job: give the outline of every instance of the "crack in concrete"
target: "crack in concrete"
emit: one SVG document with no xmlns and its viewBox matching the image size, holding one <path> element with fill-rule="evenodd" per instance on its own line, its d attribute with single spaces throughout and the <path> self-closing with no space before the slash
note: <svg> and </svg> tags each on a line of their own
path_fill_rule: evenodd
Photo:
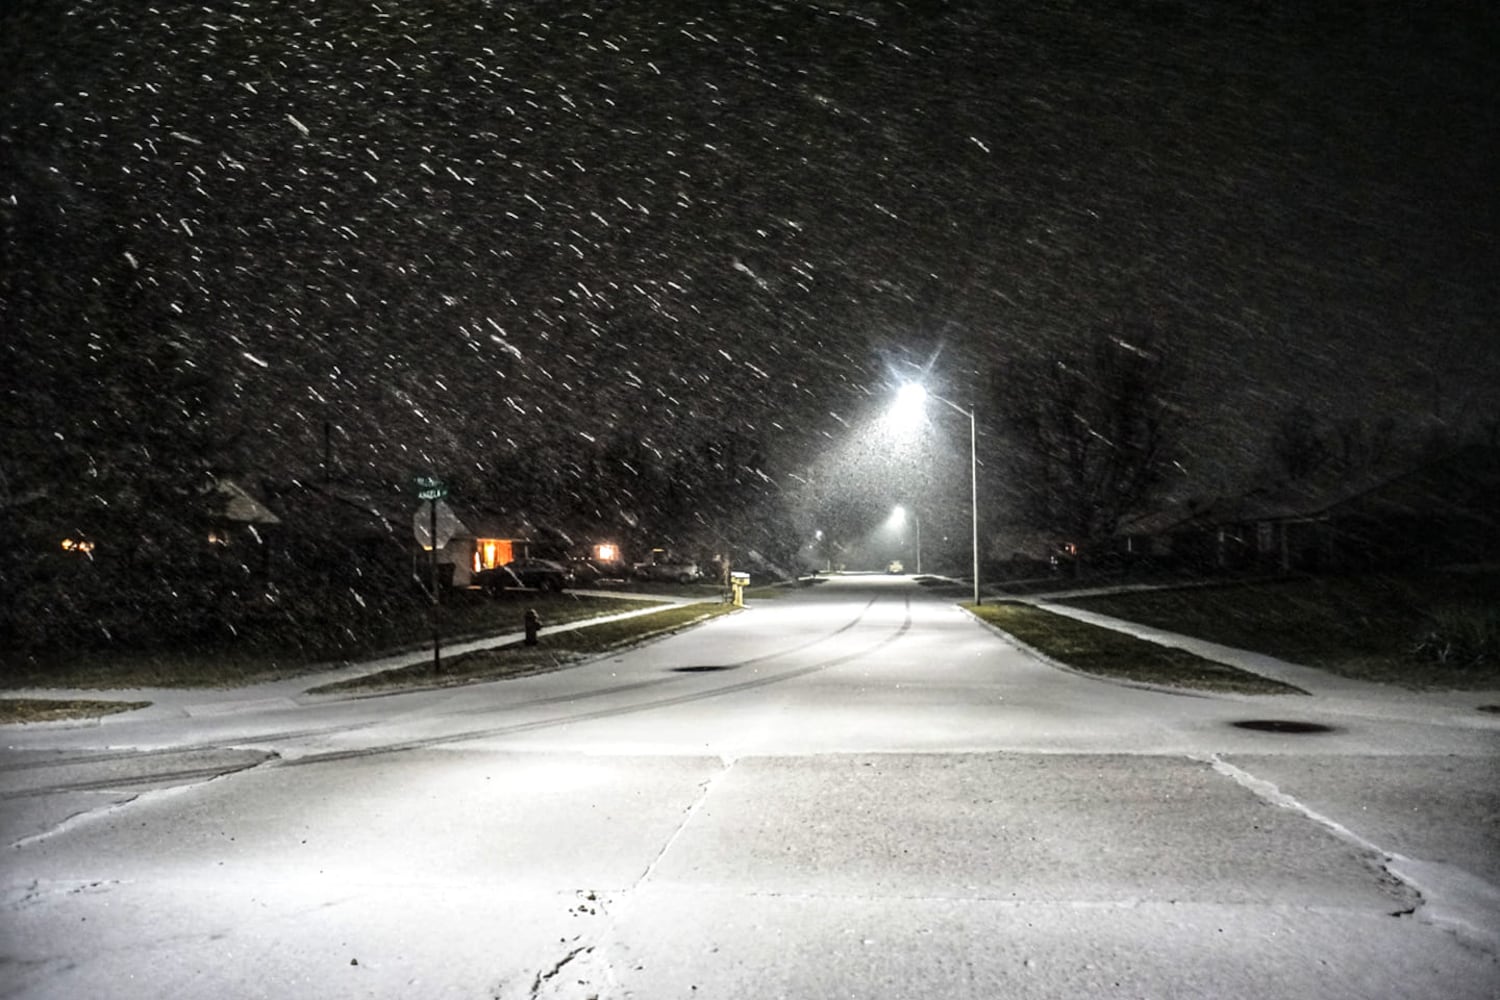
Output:
<svg viewBox="0 0 1500 1000">
<path fill-rule="evenodd" d="M 701 811 L 714 787 L 726 777 L 735 764 L 735 758 L 721 757 L 722 768 L 700 784 L 700 793 L 684 813 L 681 821 L 665 842 L 654 858 L 647 865 L 640 876 L 625 890 L 625 894 L 632 893 L 648 880 L 697 814 Z"/>
<path fill-rule="evenodd" d="M 278 759 L 280 755 L 273 749 L 232 744 L 158 750 L 114 752 L 98 754 L 65 755 L 41 761 L 22 762 L 0 769 L 0 773 L 25 773 L 42 768 L 82 768 L 90 765 L 160 761 L 165 758 L 188 757 L 214 752 L 258 755 L 257 759 L 241 761 L 221 761 L 169 770 L 81 778 L 0 792 L 0 801 L 43 796 L 61 792 L 99 791 L 170 782 L 188 783 L 201 779 L 209 780 L 257 767 Z"/>
<path fill-rule="evenodd" d="M 146 793 L 139 793 L 103 806 L 85 810 L 72 814 L 53 826 L 39 833 L 20 839 L 8 845 L 12 850 L 25 848 L 70 831 L 89 822 L 93 819 L 110 815 L 127 807 L 142 798 Z"/>
<path fill-rule="evenodd" d="M 162 788 L 148 789 L 98 807 L 74 813 L 42 832 L 25 837 L 8 845 L 11 850 L 24 848 L 68 832 L 91 821 L 114 814 L 142 801 L 152 801 L 205 786 L 221 779 L 249 772 L 276 762 L 280 759 L 279 754 L 267 751 L 261 760 L 237 765 L 228 764 L 217 767 L 139 776 L 70 786 L 70 790 L 104 791 L 166 780 L 187 780 L 183 783 Z M 51 792 L 55 790 L 50 788 L 42 791 Z"/>
<path fill-rule="evenodd" d="M 538 972 L 530 990 L 530 996 L 534 998 L 539 997 L 542 987 L 559 975 L 565 967 L 581 954 L 586 954 L 595 950 L 593 945 L 575 947 L 554 964 L 552 968 Z"/>
<path fill-rule="evenodd" d="M 69 880 L 33 880 L 26 887 L 9 890 L 3 901 L 5 908 L 15 911 L 42 904 L 51 899 L 78 895 L 86 893 L 103 893 L 125 882 L 114 879 L 73 879 Z"/>
<path fill-rule="evenodd" d="M 1190 758 L 1210 765 L 1214 771 L 1227 777 L 1268 803 L 1298 813 L 1327 830 L 1337 838 L 1379 858 L 1379 868 L 1415 898 L 1415 905 L 1395 909 L 1390 915 L 1397 918 L 1411 917 L 1459 935 L 1491 954 L 1500 954 L 1500 890 L 1486 880 L 1448 864 L 1409 857 L 1372 842 L 1334 819 L 1319 812 L 1269 782 L 1221 759 L 1217 753 L 1204 757 L 1190 754 Z"/>
<path fill-rule="evenodd" d="M 692 821 L 702 810 L 714 788 L 734 766 L 735 758 L 721 757 L 722 768 L 699 783 L 700 792 L 683 813 L 681 819 L 651 860 L 632 883 L 611 897 L 597 892 L 579 890 L 575 895 L 584 901 L 575 908 L 578 912 L 603 919 L 603 925 L 592 937 L 594 943 L 575 946 L 548 970 L 538 972 L 526 996 L 528 1000 L 541 1000 L 544 989 L 547 996 L 559 999 L 574 997 L 590 1000 L 619 991 L 619 985 L 614 974 L 614 966 L 605 954 L 616 941 L 617 929 L 628 911 L 632 896 L 648 881 Z M 568 982 L 557 978 L 565 967 L 569 969 Z"/>
</svg>

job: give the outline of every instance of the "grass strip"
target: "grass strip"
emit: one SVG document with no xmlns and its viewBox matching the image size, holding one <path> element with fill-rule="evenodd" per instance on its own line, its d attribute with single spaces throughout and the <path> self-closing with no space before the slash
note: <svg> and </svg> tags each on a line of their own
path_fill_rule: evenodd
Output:
<svg viewBox="0 0 1500 1000">
<path fill-rule="evenodd" d="M 1500 607 L 1500 573 L 1437 572 L 1308 577 L 1132 592 L 1067 600 L 1070 605 L 1239 648 L 1248 649 L 1358 680 L 1399 685 L 1416 690 L 1446 689 L 1485 690 L 1500 687 L 1500 658 L 1483 663 L 1434 662 L 1417 654 L 1418 639 L 1445 610 Z"/>
<path fill-rule="evenodd" d="M 734 610 L 733 606 L 717 601 L 670 607 L 643 615 L 550 632 L 544 627 L 535 647 L 517 643 L 469 653 L 443 660 L 440 672 L 435 673 L 430 663 L 416 664 L 310 688 L 308 694 L 368 693 L 419 688 L 444 687 L 513 678 L 559 669 L 594 655 L 681 630 Z"/>
<path fill-rule="evenodd" d="M 0 699 L 0 724 L 21 724 L 92 718 L 149 707 L 151 703 L 142 701 L 66 700 L 18 698 Z"/>
<path fill-rule="evenodd" d="M 284 633 L 236 645 L 222 644 L 191 648 L 55 651 L 29 658 L 19 652 L 0 654 L 0 689 L 54 688 L 102 690 L 152 688 L 229 688 L 298 677 L 327 667 L 330 660 L 290 627 Z M 523 611 L 534 606 L 546 624 L 556 625 L 648 606 L 641 600 L 558 594 L 509 594 L 499 599 L 461 592 L 440 610 L 445 643 L 506 631 L 521 631 Z M 365 651 L 339 658 L 352 659 L 414 648 L 430 640 L 430 618 L 426 608 L 413 608 L 396 615 L 402 621 L 378 623 L 381 634 L 371 634 L 353 648 Z M 349 622 L 350 629 L 364 629 L 369 623 Z"/>
<path fill-rule="evenodd" d="M 755 600 L 778 599 L 786 595 L 791 588 L 804 588 L 812 585 L 805 582 L 799 582 L 780 586 L 774 586 L 770 585 L 749 587 L 745 588 L 744 596 L 746 600 Z"/>
<path fill-rule="evenodd" d="M 962 605 L 966 610 L 1052 659 L 1087 674 L 1133 682 L 1228 693 L 1263 694 L 1307 693 L 1293 686 L 1186 652 L 1021 603 L 1003 602 L 975 607 L 971 602 Z"/>
</svg>

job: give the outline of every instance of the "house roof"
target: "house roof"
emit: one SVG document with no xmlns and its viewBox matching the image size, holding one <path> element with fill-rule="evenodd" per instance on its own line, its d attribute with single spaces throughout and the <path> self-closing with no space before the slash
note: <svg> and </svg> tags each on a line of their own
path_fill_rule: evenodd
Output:
<svg viewBox="0 0 1500 1000">
<path fill-rule="evenodd" d="M 1122 524 L 1118 535 L 1147 536 L 1253 522 L 1314 520 L 1358 512 L 1390 516 L 1473 516 L 1490 517 L 1500 495 L 1500 448 L 1468 445 L 1421 464 L 1400 469 L 1372 468 L 1352 473 L 1261 487 L 1237 496 L 1186 503 L 1142 514 Z"/>
<path fill-rule="evenodd" d="M 224 505 L 221 515 L 230 521 L 245 524 L 273 525 L 282 523 L 280 518 L 264 504 L 255 498 L 236 482 L 225 479 L 216 480 L 214 489 L 224 500 Z"/>
<path fill-rule="evenodd" d="M 1442 516 L 1479 514 L 1491 516 L 1500 494 L 1500 449 L 1479 445 L 1464 446 L 1423 463 L 1397 470 L 1369 469 L 1328 482 L 1287 484 L 1268 496 L 1264 502 L 1249 509 L 1253 520 L 1295 520 L 1325 517 L 1358 511 L 1387 515 Z"/>
<path fill-rule="evenodd" d="M 1123 536 L 1144 537 L 1165 534 L 1193 520 L 1200 507 L 1197 503 L 1181 502 L 1166 507 L 1125 518 L 1117 529 L 1116 534 Z"/>
<path fill-rule="evenodd" d="M 286 525 L 329 535 L 347 538 L 412 538 L 410 513 L 403 514 L 399 505 L 391 500 L 329 484 L 308 483 L 294 480 L 266 486 L 268 501 Z"/>
<path fill-rule="evenodd" d="M 470 538 L 510 539 L 516 540 L 524 537 L 524 532 L 518 532 L 514 520 L 476 505 L 450 501 L 450 505 L 459 519 L 460 527 L 455 537 Z"/>
</svg>

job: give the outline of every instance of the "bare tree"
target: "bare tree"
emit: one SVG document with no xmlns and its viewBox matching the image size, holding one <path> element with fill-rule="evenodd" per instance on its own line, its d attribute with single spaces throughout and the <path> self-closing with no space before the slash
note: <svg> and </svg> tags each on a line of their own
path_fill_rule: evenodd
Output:
<svg viewBox="0 0 1500 1000">
<path fill-rule="evenodd" d="M 1271 470 L 1274 478 L 1291 481 L 1308 478 L 1326 465 L 1331 457 L 1331 450 L 1324 439 L 1323 430 L 1317 416 L 1307 407 L 1299 405 L 1281 415 L 1272 431 L 1268 445 Z"/>
<path fill-rule="evenodd" d="M 1377 466 L 1390 460 L 1394 452 L 1397 425 L 1395 419 L 1387 415 L 1372 423 L 1361 417 L 1346 418 L 1336 423 L 1334 429 L 1338 442 L 1337 461 L 1344 470 L 1350 471 Z"/>
<path fill-rule="evenodd" d="M 1059 533 L 1076 542 L 1096 541 L 1113 533 L 1121 516 L 1141 505 L 1170 471 L 1181 411 L 1174 398 L 1178 378 L 1164 336 L 1153 322 L 1119 320 L 1097 330 L 1070 351 L 1001 366 L 992 381 L 995 404 L 1005 421 L 1007 443 L 1001 454 L 1027 520 L 1034 526 Z"/>
<path fill-rule="evenodd" d="M 1326 423 L 1305 406 L 1299 405 L 1281 414 L 1271 432 L 1263 461 L 1265 474 L 1274 481 L 1291 482 L 1326 474 L 1347 474 L 1389 463 L 1401 450 L 1397 421 L 1387 415 L 1373 422 L 1357 416 Z"/>
</svg>

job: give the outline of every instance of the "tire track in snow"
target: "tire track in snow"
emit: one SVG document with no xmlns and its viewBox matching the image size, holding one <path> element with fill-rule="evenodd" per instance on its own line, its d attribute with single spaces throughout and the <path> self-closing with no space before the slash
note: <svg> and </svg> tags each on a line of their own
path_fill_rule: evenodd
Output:
<svg viewBox="0 0 1500 1000">
<path fill-rule="evenodd" d="M 707 700 L 788 681 L 820 672 L 864 657 L 897 641 L 910 630 L 912 622 L 908 597 L 903 622 L 888 635 L 869 646 L 809 665 L 705 690 L 531 721 L 490 727 L 351 750 L 311 754 L 281 761 L 279 766 L 290 767 L 346 760 L 461 743 L 616 717 Z M 817 641 L 804 646 L 725 665 L 734 668 L 765 662 L 816 644 L 850 629 L 862 620 L 870 605 L 866 606 L 855 620 Z"/>
<path fill-rule="evenodd" d="M 790 680 L 836 666 L 892 642 L 911 627 L 910 596 L 905 597 L 905 618 L 897 633 L 863 650 L 804 667 L 716 687 L 710 690 L 649 700 L 632 705 L 569 713 L 542 720 L 486 728 L 347 751 L 335 751 L 267 762 L 283 766 L 348 759 L 463 742 L 595 720 L 712 698 Z M 248 735 L 229 741 L 207 742 L 150 749 L 114 749 L 76 754 L 49 755 L 8 761 L 0 766 L 0 775 L 45 769 L 144 761 L 162 757 L 230 749 L 262 749 L 281 743 L 357 732 L 389 724 L 387 718 Z M 164 772 L 156 776 L 118 776 L 54 782 L 12 792 L 0 792 L 0 800 L 74 791 L 100 791 L 137 786 L 153 780 L 189 781 L 220 776 L 224 771 L 208 767 Z M 672 674 L 576 693 L 553 695 L 507 704 L 506 711 L 552 704 L 570 704 L 688 681 L 687 675 Z M 872 597 L 848 622 L 802 643 L 726 665 L 732 668 L 755 666 L 800 653 L 841 636 L 861 624 L 880 597 Z M 495 708 L 487 706 L 447 714 L 488 714 Z M 392 692 L 369 697 L 398 696 L 404 692 Z"/>
</svg>

